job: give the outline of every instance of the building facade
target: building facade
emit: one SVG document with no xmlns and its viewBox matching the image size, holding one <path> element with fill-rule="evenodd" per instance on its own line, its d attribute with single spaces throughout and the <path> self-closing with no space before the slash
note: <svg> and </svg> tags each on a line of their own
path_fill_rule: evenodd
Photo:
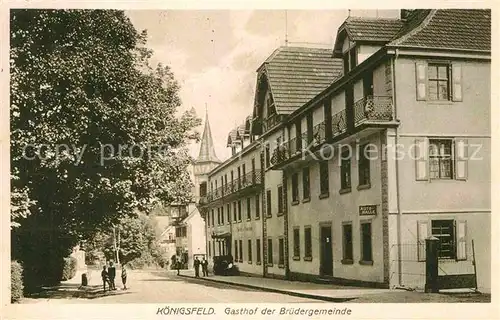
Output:
<svg viewBox="0 0 500 320">
<path fill-rule="evenodd" d="M 477 273 L 477 289 L 489 292 L 491 279 L 490 115 L 491 14 L 489 10 L 402 10 L 400 19 L 389 19 L 349 17 L 339 28 L 333 50 L 285 47 L 277 49 L 258 70 L 256 93 L 250 131 L 250 146 L 258 146 L 263 174 L 261 188 L 262 228 L 242 235 L 250 243 L 261 237 L 262 269 L 239 268 L 265 276 L 305 280 L 323 280 L 348 283 L 353 282 L 382 287 L 406 286 L 420 288 L 425 282 L 425 239 L 432 236 L 439 239 L 439 273 L 443 278 L 466 282 L 466 276 Z M 223 181 L 224 168 L 239 164 L 246 154 L 244 150 L 208 174 L 208 182 Z M 224 232 L 234 234 L 234 225 L 231 221 Z M 211 206 L 211 199 L 204 205 Z"/>
</svg>

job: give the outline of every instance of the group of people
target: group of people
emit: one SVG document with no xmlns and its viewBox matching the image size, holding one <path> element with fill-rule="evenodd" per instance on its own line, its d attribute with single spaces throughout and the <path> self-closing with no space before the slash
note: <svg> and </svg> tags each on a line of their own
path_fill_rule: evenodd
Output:
<svg viewBox="0 0 500 320">
<path fill-rule="evenodd" d="M 197 256 L 194 261 L 195 277 L 199 277 L 199 269 L 201 265 L 203 276 L 203 277 L 208 276 L 208 261 L 203 256 L 202 260 L 201 262 Z"/>
<path fill-rule="evenodd" d="M 108 290 L 116 290 L 115 280 L 116 276 L 116 269 L 112 261 L 109 262 L 109 267 L 106 265 L 103 266 L 103 269 L 101 273 L 101 277 L 103 282 L 103 287 L 105 293 L 106 290 L 106 285 L 108 285 Z M 125 290 L 127 290 L 126 284 L 127 280 L 127 270 L 125 264 L 123 264 L 121 268 L 121 277 L 124 291 Z"/>
<path fill-rule="evenodd" d="M 200 276 L 200 267 L 201 265 L 203 276 L 203 277 L 208 276 L 208 261 L 207 261 L 204 256 L 200 262 L 199 257 L 196 257 L 194 261 L 195 276 L 198 277 Z M 180 271 L 182 263 L 180 259 L 178 259 L 176 264 L 177 274 L 178 275 L 180 275 Z"/>
</svg>

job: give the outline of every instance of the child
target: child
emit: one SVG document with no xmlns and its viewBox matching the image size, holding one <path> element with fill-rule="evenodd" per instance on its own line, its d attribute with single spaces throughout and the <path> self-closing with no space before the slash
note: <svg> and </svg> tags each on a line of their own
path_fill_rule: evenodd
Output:
<svg viewBox="0 0 500 320">
<path fill-rule="evenodd" d="M 102 269 L 101 275 L 103 283 L 103 289 L 105 293 L 106 291 L 106 283 L 109 283 L 108 273 L 107 271 L 107 267 L 105 266 L 103 266 L 103 271 Z"/>
<path fill-rule="evenodd" d="M 123 290 L 127 290 L 126 284 L 127 278 L 127 271 L 125 266 L 127 265 L 124 265 L 126 264 L 122 265 L 122 269 L 121 276 L 123 286 Z"/>
</svg>

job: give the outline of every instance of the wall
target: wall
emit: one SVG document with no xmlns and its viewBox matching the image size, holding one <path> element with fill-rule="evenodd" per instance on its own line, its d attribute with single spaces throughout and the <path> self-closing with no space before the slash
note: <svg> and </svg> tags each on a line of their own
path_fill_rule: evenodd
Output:
<svg viewBox="0 0 500 320">
<path fill-rule="evenodd" d="M 381 46 L 371 45 L 359 45 L 357 49 L 357 56 L 358 64 L 360 64 L 365 60 L 372 55 L 381 48 Z"/>
<path fill-rule="evenodd" d="M 340 186 L 340 171 L 338 154 L 329 163 L 329 196 L 323 199 L 319 199 L 320 187 L 319 166 L 317 162 L 310 164 L 310 182 L 311 198 L 310 202 L 302 202 L 302 170 L 299 170 L 299 197 L 301 201 L 298 205 L 291 205 L 291 179 L 288 179 L 289 227 L 289 244 L 291 255 L 293 255 L 293 227 L 300 227 L 300 243 L 301 261 L 290 260 L 290 271 L 294 272 L 315 275 L 319 274 L 320 231 L 319 224 L 330 222 L 332 226 L 334 277 L 372 282 L 383 282 L 383 253 L 381 203 L 381 188 L 380 159 L 373 159 L 370 163 L 371 187 L 365 190 L 357 190 L 358 178 L 357 161 L 351 161 L 351 176 L 352 192 L 344 194 L 339 194 Z M 373 265 L 360 265 L 360 220 L 372 220 L 372 235 Z M 342 225 L 343 221 L 353 221 L 353 243 L 354 263 L 350 265 L 341 264 L 342 256 Z M 312 261 L 304 261 L 303 256 L 305 248 L 304 239 L 304 226 L 312 226 Z M 377 216 L 359 217 L 359 205 L 377 205 Z M 380 146 L 379 134 L 377 133 L 364 139 L 363 142 L 370 142 Z"/>
<path fill-rule="evenodd" d="M 417 221 L 449 218 L 467 221 L 467 236 L 469 243 L 473 238 L 476 248 L 479 286 L 485 291 L 490 291 L 491 235 L 490 231 L 491 219 L 491 191 L 490 90 L 490 64 L 485 62 L 460 60 L 451 60 L 462 65 L 462 102 L 450 101 L 439 102 L 429 101 L 416 101 L 416 61 L 425 61 L 400 56 L 396 63 L 396 98 L 398 118 L 401 122 L 398 131 L 398 143 L 404 152 L 402 157 L 398 162 L 400 179 L 396 192 L 391 185 L 392 193 L 390 211 L 395 214 L 390 217 L 391 247 L 395 249 L 397 240 L 397 215 L 396 197 L 399 196 L 401 214 L 401 241 L 403 245 L 414 246 L 416 242 L 417 228 Z M 465 181 L 453 179 L 416 181 L 416 162 L 414 153 L 409 151 L 416 138 L 432 138 L 456 138 L 467 139 L 468 145 L 467 177 Z M 403 284 L 415 285 L 419 280 L 417 276 L 409 276 L 408 273 L 418 273 L 418 269 L 423 265 L 402 263 Z M 454 273 L 472 269 L 469 261 L 443 264 L 441 272 Z M 391 249 L 391 262 L 397 261 L 397 250 Z M 396 180 L 392 179 L 392 185 L 397 184 Z"/>
</svg>

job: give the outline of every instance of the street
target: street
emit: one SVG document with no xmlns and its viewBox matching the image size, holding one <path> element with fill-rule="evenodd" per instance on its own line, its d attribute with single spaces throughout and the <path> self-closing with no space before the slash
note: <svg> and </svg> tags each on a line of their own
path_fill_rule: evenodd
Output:
<svg viewBox="0 0 500 320">
<path fill-rule="evenodd" d="M 130 271 L 127 283 L 129 289 L 125 291 L 121 290 L 120 278 L 116 280 L 116 285 L 119 290 L 102 294 L 102 288 L 97 287 L 100 283 L 99 275 L 96 271 L 92 271 L 92 277 L 89 284 L 96 289 L 84 297 L 76 298 L 74 294 L 57 294 L 51 295 L 45 299 L 28 299 L 25 303 L 41 302 L 58 303 L 154 303 L 187 303 L 191 302 L 204 303 L 256 303 L 260 302 L 291 303 L 301 302 L 306 303 L 320 303 L 321 301 L 290 296 L 283 294 L 265 292 L 198 279 L 177 276 L 175 272 L 161 270 L 153 271 Z"/>
</svg>

